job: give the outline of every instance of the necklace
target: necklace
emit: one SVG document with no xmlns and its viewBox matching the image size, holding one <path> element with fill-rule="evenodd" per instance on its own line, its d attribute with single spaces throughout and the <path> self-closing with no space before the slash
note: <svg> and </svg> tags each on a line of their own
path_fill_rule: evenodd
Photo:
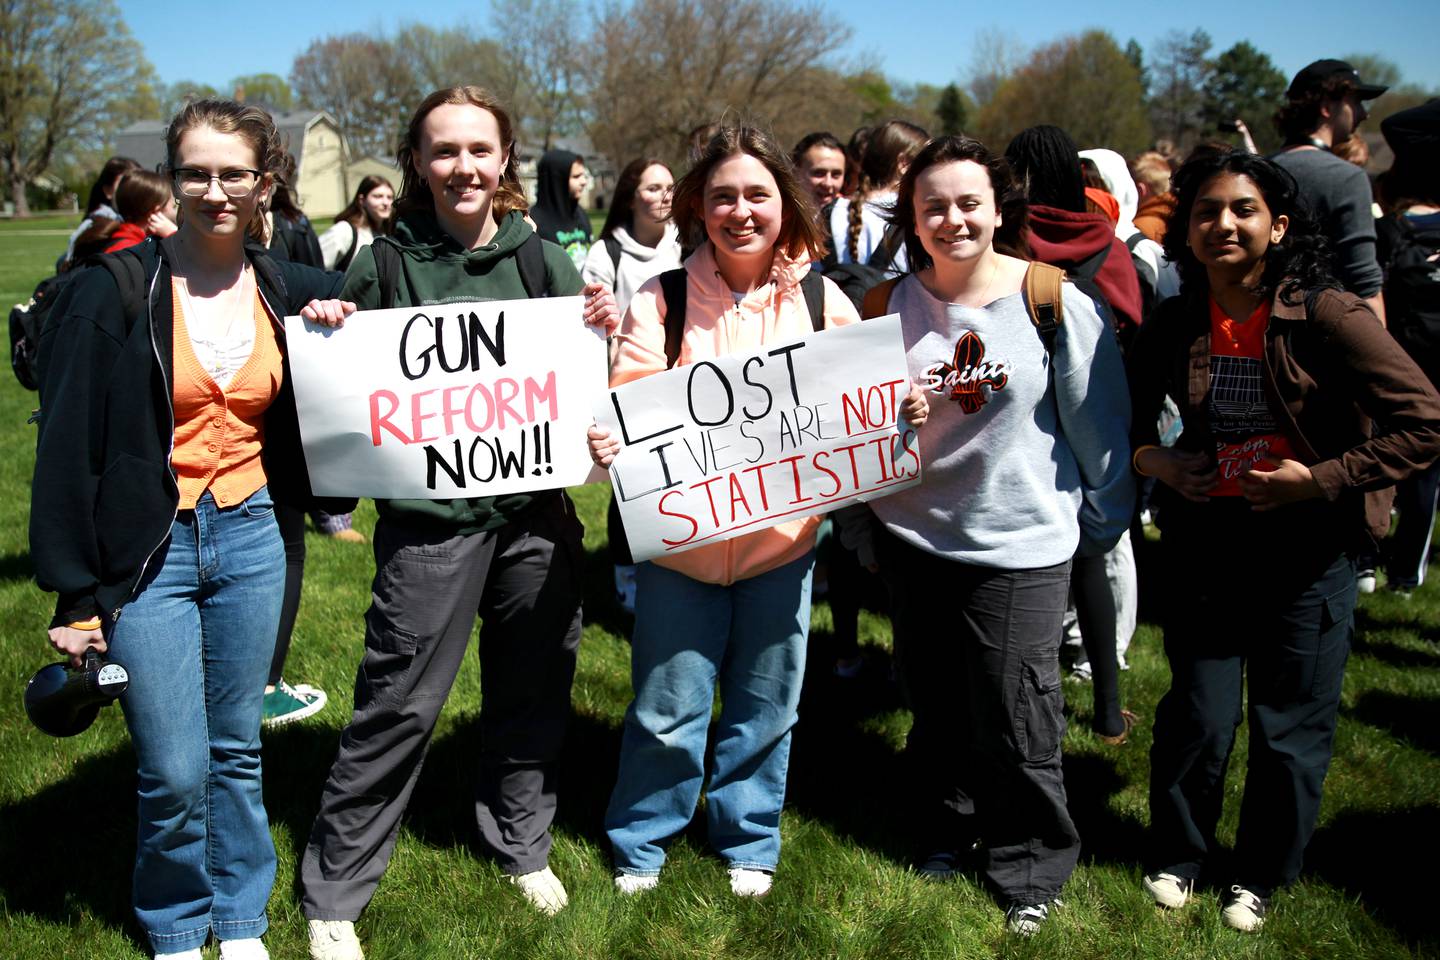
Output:
<svg viewBox="0 0 1440 960">
<path fill-rule="evenodd" d="M 988 295 L 997 275 L 1000 264 L 1000 258 L 996 255 L 993 259 L 991 274 L 975 303 L 964 303 L 957 299 L 955 302 L 962 306 L 978 309 L 982 308 L 988 304 Z"/>
</svg>

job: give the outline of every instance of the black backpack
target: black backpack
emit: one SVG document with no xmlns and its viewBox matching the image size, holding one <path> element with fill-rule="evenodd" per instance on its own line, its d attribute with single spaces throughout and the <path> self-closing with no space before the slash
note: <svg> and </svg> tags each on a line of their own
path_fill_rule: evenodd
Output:
<svg viewBox="0 0 1440 960">
<path fill-rule="evenodd" d="M 21 385 L 32 391 L 38 390 L 42 379 L 38 356 L 42 334 L 48 324 L 60 320 L 51 313 L 60 293 L 86 270 L 100 267 L 109 270 L 116 281 L 125 310 L 127 327 L 137 318 L 143 301 L 144 277 L 137 253 L 127 248 L 114 254 L 99 255 L 73 265 L 66 271 L 44 279 L 36 287 L 29 302 L 12 308 L 9 315 L 9 327 L 12 369 Z"/>
<path fill-rule="evenodd" d="M 902 231 L 897 225 L 891 224 L 886 228 L 881 241 L 873 250 L 865 263 L 840 263 L 836 252 L 832 249 L 821 262 L 821 272 L 842 290 L 858 310 L 862 309 L 866 293 L 889 278 L 891 265 L 902 244 Z"/>
<path fill-rule="evenodd" d="M 521 281 L 528 297 L 533 298 L 550 296 L 549 279 L 544 260 L 541 237 L 532 232 L 516 249 L 515 254 Z M 399 249 L 391 238 L 378 238 L 370 245 L 375 260 L 380 291 L 380 309 L 388 309 L 396 306 L 398 280 L 403 271 L 403 263 Z"/>
<path fill-rule="evenodd" d="M 1387 326 L 1395 338 L 1432 380 L 1440 373 L 1440 226 L 1418 227 L 1407 217 L 1400 215 L 1377 220 L 1377 236 L 1381 262 L 1385 265 L 1384 297 Z"/>
<path fill-rule="evenodd" d="M 1147 237 L 1141 232 L 1137 230 L 1130 238 L 1125 241 L 1135 267 L 1140 288 L 1141 298 L 1141 315 L 1142 323 L 1150 318 L 1156 301 L 1156 291 L 1158 283 L 1158 275 L 1149 263 L 1136 254 L 1136 249 Z"/>
</svg>

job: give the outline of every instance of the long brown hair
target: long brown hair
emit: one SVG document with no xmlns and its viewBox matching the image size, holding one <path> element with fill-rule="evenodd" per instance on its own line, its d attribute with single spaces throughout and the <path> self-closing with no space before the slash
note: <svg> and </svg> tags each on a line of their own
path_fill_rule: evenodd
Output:
<svg viewBox="0 0 1440 960">
<path fill-rule="evenodd" d="M 506 163 L 492 201 L 492 217 L 498 224 L 512 211 L 526 211 L 528 205 L 519 176 L 513 124 L 508 113 L 492 93 L 476 85 L 459 85 L 435 90 L 424 98 L 414 112 L 397 151 L 397 161 L 402 177 L 400 193 L 394 206 L 399 213 L 414 211 L 434 212 L 433 195 L 414 165 L 419 155 L 422 124 L 429 113 L 443 105 L 472 105 L 488 112 L 495 118 L 501 137 L 501 147 L 506 155 Z"/>
<path fill-rule="evenodd" d="M 782 204 L 782 223 L 776 246 L 793 258 L 808 256 L 819 260 L 825 249 L 825 236 L 817 220 L 818 215 L 810 191 L 801 185 L 787 155 L 768 134 L 758 128 L 746 125 L 726 125 L 720 127 L 700 153 L 691 169 L 676 183 L 672 201 L 672 216 L 683 238 L 700 234 L 703 230 L 702 210 L 705 185 L 714 169 L 725 160 L 741 154 L 750 156 L 762 163 L 775 179 Z"/>
<path fill-rule="evenodd" d="M 134 170 L 124 175 L 115 187 L 112 206 L 124 221 L 144 226 L 152 212 L 165 205 L 172 195 L 169 181 L 164 175 L 145 170 Z"/>
<path fill-rule="evenodd" d="M 652 166 L 660 166 L 669 171 L 669 167 L 662 160 L 650 157 L 643 157 L 631 161 L 621 172 L 613 195 L 610 208 L 600 233 L 602 239 L 612 236 L 616 228 L 623 227 L 633 232 L 633 202 L 644 173 Z"/>
<path fill-rule="evenodd" d="M 1001 218 L 991 244 L 999 252 L 1024 259 L 1032 259 L 1026 237 L 1028 206 L 1025 194 L 1017 182 L 1005 157 L 995 154 L 979 141 L 963 135 L 946 135 L 932 140 L 916 155 L 901 180 L 891 222 L 902 230 L 910 269 L 917 272 L 932 265 L 932 257 L 920 242 L 916 233 L 915 194 L 917 180 L 927 169 L 946 163 L 971 161 L 985 168 Z"/>
<path fill-rule="evenodd" d="M 173 174 L 178 146 L 185 133 L 196 128 L 207 127 L 219 133 L 236 135 L 253 150 L 261 177 L 255 189 L 262 192 L 284 168 L 287 151 L 285 142 L 269 113 L 259 107 L 231 101 L 208 98 L 189 102 L 171 120 L 166 133 L 166 168 Z M 247 231 L 254 240 L 264 243 L 264 203 L 257 204 L 255 215 L 247 226 Z"/>
<path fill-rule="evenodd" d="M 387 178 L 372 174 L 364 177 L 359 183 L 350 203 L 335 218 L 336 222 L 345 221 L 358 230 L 362 226 L 368 226 L 374 236 L 388 235 L 392 231 L 394 219 L 394 209 L 392 205 L 392 216 L 383 221 L 377 221 L 364 202 L 364 198 L 371 192 L 383 186 L 391 188 L 393 193 L 393 186 Z"/>
<path fill-rule="evenodd" d="M 858 243 L 862 228 L 862 213 L 868 195 L 894 183 L 901 177 L 901 167 L 912 159 L 926 143 L 928 135 L 924 129 L 901 120 L 891 120 L 876 128 L 868 139 L 860 165 L 858 187 L 849 199 L 846 246 L 851 261 L 858 261 Z"/>
</svg>

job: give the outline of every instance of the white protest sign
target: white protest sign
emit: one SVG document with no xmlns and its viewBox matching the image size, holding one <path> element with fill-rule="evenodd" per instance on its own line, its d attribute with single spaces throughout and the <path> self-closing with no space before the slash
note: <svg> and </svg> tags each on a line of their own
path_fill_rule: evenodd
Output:
<svg viewBox="0 0 1440 960">
<path fill-rule="evenodd" d="M 620 439 L 622 446 L 609 472 L 632 551 L 637 562 L 721 541 L 789 520 L 834 509 L 849 501 L 874 499 L 921 482 L 917 434 L 900 420 L 898 410 L 907 393 L 907 369 L 898 314 L 807 335 L 801 339 L 686 365 L 614 388 L 594 407 L 595 421 Z"/>
<path fill-rule="evenodd" d="M 434 499 L 484 496 L 583 484 L 591 468 L 585 436 L 595 401 L 607 395 L 607 360 L 603 335 L 582 322 L 583 298 L 567 298 L 459 303 L 356 312 L 338 330 L 287 317 L 287 340 L 303 444 L 313 491 L 318 495 Z"/>
</svg>

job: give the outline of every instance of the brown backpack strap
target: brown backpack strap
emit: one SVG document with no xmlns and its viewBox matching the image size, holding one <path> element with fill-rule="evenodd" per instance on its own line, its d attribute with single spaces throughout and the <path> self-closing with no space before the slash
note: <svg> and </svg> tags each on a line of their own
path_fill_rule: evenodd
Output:
<svg viewBox="0 0 1440 960">
<path fill-rule="evenodd" d="M 1056 334 L 1063 320 L 1062 283 L 1066 274 L 1062 269 L 1045 263 L 1031 262 L 1026 271 L 1023 283 L 1024 297 L 1028 313 L 1040 336 L 1048 353 L 1053 355 Z"/>
<path fill-rule="evenodd" d="M 869 319 L 886 315 L 889 311 L 889 303 L 895 287 L 901 278 L 896 277 L 885 280 L 866 291 L 863 298 L 861 315 L 863 319 Z"/>
</svg>

